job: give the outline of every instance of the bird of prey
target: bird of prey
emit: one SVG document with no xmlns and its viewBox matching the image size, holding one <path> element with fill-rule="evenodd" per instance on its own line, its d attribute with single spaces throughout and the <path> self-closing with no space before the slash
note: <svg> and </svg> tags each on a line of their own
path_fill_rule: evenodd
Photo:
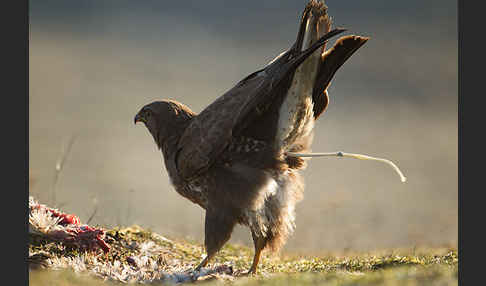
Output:
<svg viewBox="0 0 486 286">
<path fill-rule="evenodd" d="M 340 37 L 331 49 L 325 50 L 327 40 L 345 31 L 344 29 L 331 29 L 331 20 L 327 13 L 327 7 L 323 2 L 311 0 L 303 11 L 297 38 L 292 47 L 278 56 L 263 68 L 247 76 L 198 114 L 194 113 L 185 105 L 173 100 L 156 101 L 145 105 L 136 115 L 134 121 L 144 123 L 163 155 L 165 166 L 172 184 L 177 192 L 205 210 L 205 232 L 204 243 L 207 255 L 195 269 L 203 268 L 229 239 L 236 223 L 249 227 L 254 242 L 255 252 L 252 265 L 247 273 L 256 273 L 261 252 L 265 247 L 277 252 L 295 228 L 295 204 L 302 199 L 304 186 L 299 171 L 306 166 L 302 158 L 289 156 L 286 152 L 307 152 L 311 146 L 314 123 L 327 107 L 329 99 L 327 89 L 338 68 L 367 41 L 367 37 L 352 35 Z"/>
</svg>

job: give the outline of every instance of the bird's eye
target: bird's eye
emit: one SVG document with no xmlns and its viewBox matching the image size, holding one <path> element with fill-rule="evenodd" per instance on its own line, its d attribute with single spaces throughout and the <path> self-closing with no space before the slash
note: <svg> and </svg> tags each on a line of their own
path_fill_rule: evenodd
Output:
<svg viewBox="0 0 486 286">
<path fill-rule="evenodd" d="M 151 112 L 147 111 L 145 113 L 145 117 L 148 118 L 150 118 L 151 114 Z"/>
</svg>

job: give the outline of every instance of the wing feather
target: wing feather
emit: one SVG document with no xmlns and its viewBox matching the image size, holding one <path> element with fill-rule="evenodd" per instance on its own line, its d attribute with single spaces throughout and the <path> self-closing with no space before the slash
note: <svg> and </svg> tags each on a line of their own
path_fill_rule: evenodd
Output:
<svg viewBox="0 0 486 286">
<path fill-rule="evenodd" d="M 256 116 L 264 112 L 271 104 L 273 100 L 278 94 L 274 92 L 283 81 L 308 57 L 317 49 L 327 42 L 329 38 L 345 31 L 344 29 L 334 29 L 322 37 L 307 49 L 301 52 L 293 48 L 263 69 L 247 77 L 203 110 L 199 115 L 192 119 L 190 124 L 184 131 L 179 141 L 176 159 L 176 164 L 180 177 L 187 180 L 208 169 L 231 141 L 233 131 L 238 125 L 243 124 L 248 115 L 252 113 Z M 294 47 L 299 45 L 294 43 Z"/>
<path fill-rule="evenodd" d="M 332 48 L 323 53 L 321 59 L 318 70 L 313 89 L 314 117 L 316 119 L 323 113 L 328 104 L 329 100 L 327 92 L 327 89 L 332 79 L 336 72 L 360 47 L 366 43 L 369 38 L 353 35 L 347 35 L 349 36 L 344 36 L 338 39 Z"/>
</svg>

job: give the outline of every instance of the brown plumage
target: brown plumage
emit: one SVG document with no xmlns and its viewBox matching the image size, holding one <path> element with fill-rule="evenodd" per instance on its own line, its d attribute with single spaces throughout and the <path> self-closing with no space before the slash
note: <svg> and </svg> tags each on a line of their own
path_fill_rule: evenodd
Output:
<svg viewBox="0 0 486 286">
<path fill-rule="evenodd" d="M 161 150 L 171 182 L 177 192 L 206 210 L 205 227 L 205 245 L 207 256 L 196 269 L 205 266 L 228 240 L 236 223 L 250 227 L 255 247 L 255 256 L 249 272 L 255 273 L 262 249 L 267 247 L 277 252 L 295 228 L 294 207 L 302 199 L 304 186 L 298 171 L 306 166 L 301 158 L 286 156 L 287 151 L 308 152 L 311 145 L 314 122 L 324 111 L 328 103 L 327 88 L 336 71 L 368 38 L 357 36 L 345 36 L 339 39 L 331 50 L 325 51 L 324 45 L 328 39 L 344 31 L 340 28 L 330 31 L 331 22 L 327 14 L 327 8 L 323 3 L 311 0 L 304 10 L 297 39 L 293 46 L 262 69 L 248 76 L 197 115 L 186 106 L 171 100 L 153 102 L 143 107 L 135 117 L 135 123 L 143 121 Z"/>
</svg>

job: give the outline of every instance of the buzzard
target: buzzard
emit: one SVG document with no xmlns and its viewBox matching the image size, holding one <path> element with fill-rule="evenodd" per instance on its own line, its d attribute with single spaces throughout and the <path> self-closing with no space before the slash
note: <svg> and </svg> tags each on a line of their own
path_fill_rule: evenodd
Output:
<svg viewBox="0 0 486 286">
<path fill-rule="evenodd" d="M 291 48 L 281 54 L 263 68 L 247 76 L 197 115 L 183 104 L 173 100 L 156 101 L 146 105 L 136 114 L 134 121 L 144 123 L 162 153 L 165 165 L 172 184 L 177 192 L 205 210 L 205 236 L 204 243 L 207 255 L 195 269 L 203 268 L 229 239 L 235 225 L 240 224 L 249 227 L 254 242 L 255 252 L 252 265 L 248 272 L 255 274 L 262 249 L 267 247 L 276 252 L 295 229 L 295 204 L 303 198 L 304 183 L 298 171 L 305 167 L 304 159 L 287 154 L 291 152 L 307 152 L 311 146 L 314 123 L 327 107 L 329 101 L 327 89 L 338 68 L 367 41 L 366 37 L 351 35 L 340 37 L 331 49 L 325 50 L 325 44 L 330 38 L 346 31 L 338 28 L 331 30 L 331 21 L 327 13 L 327 6 L 322 2 L 312 0 L 306 6 L 303 12 L 296 41 Z"/>
</svg>

